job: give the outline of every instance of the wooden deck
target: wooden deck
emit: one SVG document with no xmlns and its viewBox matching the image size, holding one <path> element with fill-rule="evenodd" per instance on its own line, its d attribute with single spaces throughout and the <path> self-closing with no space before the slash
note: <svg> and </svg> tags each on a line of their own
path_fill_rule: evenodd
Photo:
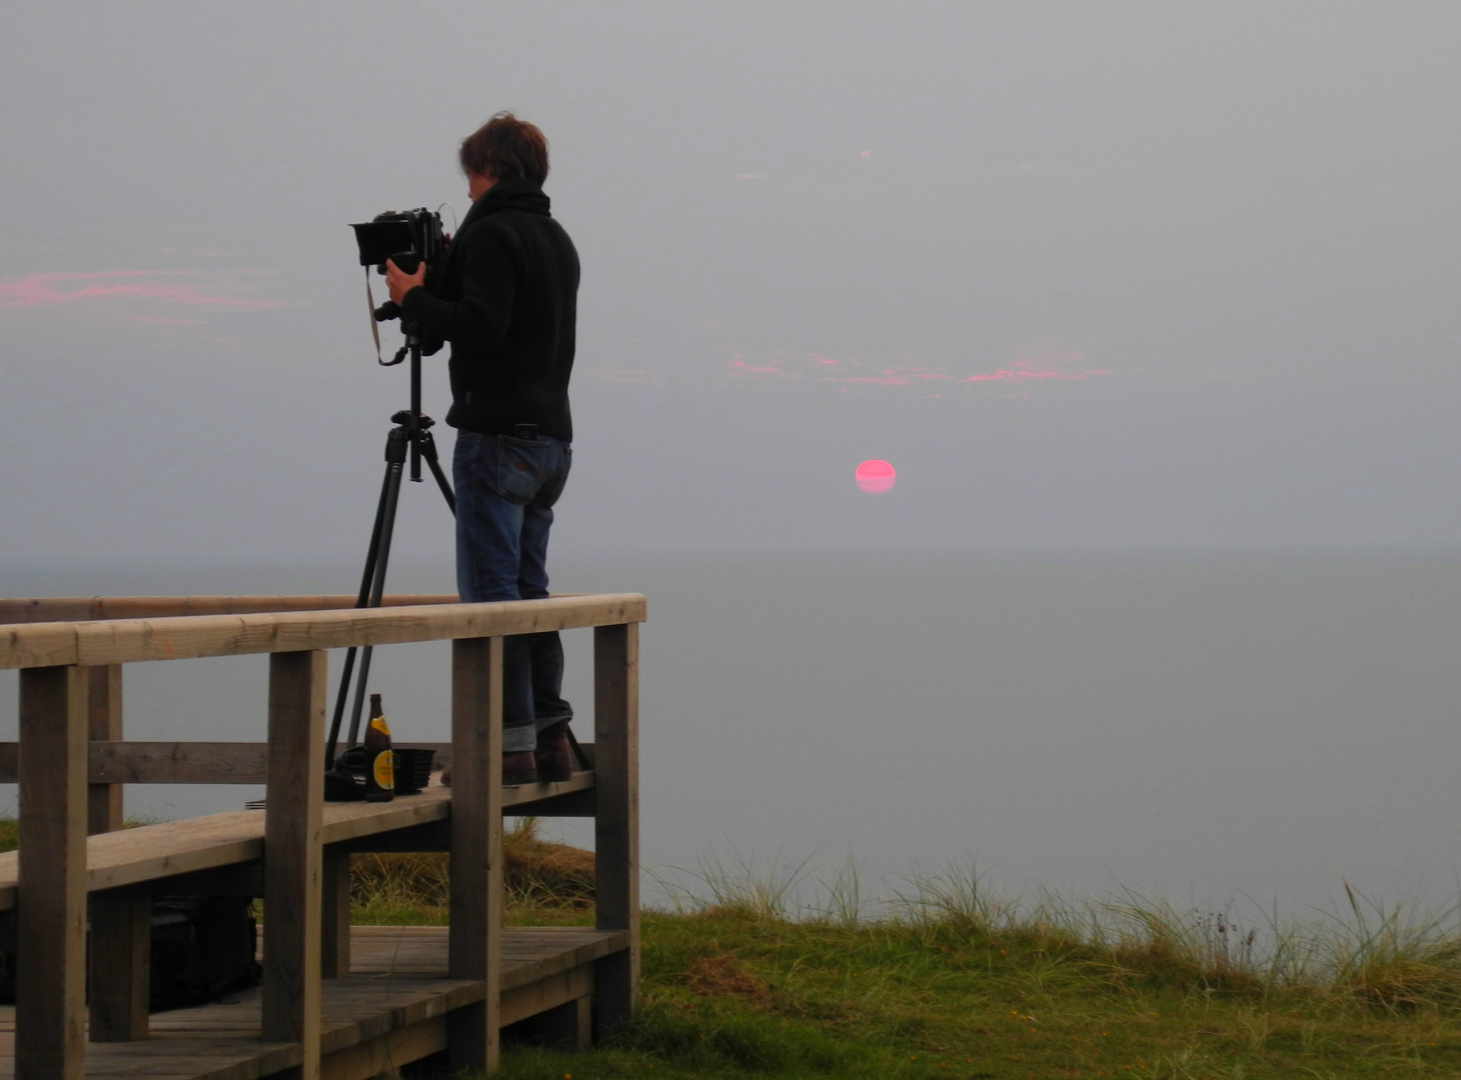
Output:
<svg viewBox="0 0 1461 1080">
<path fill-rule="evenodd" d="M 0 602 L 0 669 L 19 669 L 19 739 L 0 745 L 0 779 L 19 784 L 20 850 L 0 857 L 0 948 L 15 951 L 17 1004 L 0 1012 L 0 1076 L 27 1080 L 80 1080 L 85 1077 L 364 1079 L 442 1051 L 451 1070 L 496 1071 L 501 1028 L 522 1020 L 542 1038 L 583 1045 L 629 1020 L 638 1001 L 638 625 L 647 614 L 639 593 L 478 604 L 452 603 L 450 597 L 398 597 L 379 608 L 348 608 L 345 597 L 46 598 Z M 451 740 L 447 745 L 455 783 L 381 805 L 323 801 L 327 650 L 450 640 Z M 501 786 L 503 646 L 509 635 L 581 629 L 592 629 L 594 682 L 589 769 L 561 783 Z M 263 896 L 268 921 L 261 986 L 226 1003 L 148 1016 L 151 896 Z M 269 671 L 263 742 L 144 744 L 123 737 L 122 674 L 124 664 L 256 653 Z M 522 813 L 595 818 L 595 929 L 503 929 L 502 817 Z M 430 929 L 353 928 L 349 923 L 350 858 L 370 851 L 442 851 L 450 856 L 449 927 Z M 123 784 L 264 783 L 266 807 L 123 830 Z"/>
<path fill-rule="evenodd" d="M 353 927 L 351 933 L 352 970 L 350 975 L 323 981 L 320 1076 L 334 1080 L 366 1080 L 399 1065 L 447 1049 L 447 1012 L 483 999 L 484 983 L 447 977 L 448 936 L 446 927 Z M 148 1077 L 160 1080 L 255 1080 L 302 1063 L 299 1044 L 261 1042 L 261 993 L 254 987 L 229 996 L 219 1003 L 153 1014 L 150 1039 L 135 1042 L 91 1044 L 83 1074 L 88 1077 Z M 501 1024 L 505 1026 L 584 999 L 592 993 L 594 962 L 628 947 L 628 932 L 573 928 L 515 928 L 502 933 Z M 14 1006 L 0 1006 L 0 1079 L 13 1077 Z"/>
</svg>

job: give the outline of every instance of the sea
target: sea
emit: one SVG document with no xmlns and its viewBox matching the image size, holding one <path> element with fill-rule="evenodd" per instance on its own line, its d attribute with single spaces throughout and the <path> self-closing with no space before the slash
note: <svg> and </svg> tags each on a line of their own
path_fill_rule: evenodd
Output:
<svg viewBox="0 0 1461 1080">
<path fill-rule="evenodd" d="M 1236 903 L 1294 915 L 1343 907 L 1346 887 L 1382 906 L 1404 903 L 1445 910 L 1461 892 L 1461 550 L 1181 550 L 1130 552 L 558 555 L 555 592 L 643 591 L 650 615 L 641 635 L 642 852 L 650 901 L 664 902 L 726 874 L 797 885 L 805 897 L 853 872 L 867 903 L 905 893 L 916 876 L 974 868 L 986 888 L 1006 894 L 1160 898 L 1180 908 L 1221 909 Z M 351 559 L 117 561 L 0 559 L 0 593 L 12 596 L 354 592 L 359 570 Z M 124 689 L 127 737 L 148 740 L 253 740 L 265 737 L 267 661 L 253 656 L 129 665 Z M 378 649 L 372 678 L 398 739 L 447 740 L 449 646 L 430 642 Z M 253 787 L 131 786 L 127 812 L 151 821 L 237 808 L 262 793 Z M 591 728 L 591 632 L 567 632 L 567 693 Z M 391 570 L 391 591 L 453 591 L 450 563 L 399 558 Z M 17 674 L 0 671 L 0 738 L 15 738 Z M 585 821 L 542 822 L 550 836 L 591 847 Z M 0 813 L 14 813 L 15 787 L 2 786 Z"/>
</svg>

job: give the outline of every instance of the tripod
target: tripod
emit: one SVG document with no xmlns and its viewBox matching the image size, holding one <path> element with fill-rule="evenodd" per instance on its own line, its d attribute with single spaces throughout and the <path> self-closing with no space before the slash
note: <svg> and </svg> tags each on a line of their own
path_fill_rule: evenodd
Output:
<svg viewBox="0 0 1461 1080">
<path fill-rule="evenodd" d="M 431 429 L 435 422 L 421 412 L 421 333 L 414 323 L 402 318 L 405 342 L 392 361 L 382 363 L 384 367 L 398 364 L 410 354 L 410 409 L 394 412 L 385 450 L 386 467 L 357 601 L 356 608 L 379 607 L 382 599 L 403 472 L 409 456 L 412 482 L 422 481 L 421 462 L 424 458 L 453 515 L 456 509 L 454 492 L 440 464 Z M 326 753 L 326 796 L 341 799 L 357 798 L 353 777 L 336 768 L 336 749 L 356 662 L 357 646 L 348 649 L 336 699 Z M 347 748 L 357 743 L 373 647 L 364 646 L 353 698 Z M 376 322 L 396 317 L 401 313 L 394 303 L 386 303 L 374 312 Z"/>
</svg>

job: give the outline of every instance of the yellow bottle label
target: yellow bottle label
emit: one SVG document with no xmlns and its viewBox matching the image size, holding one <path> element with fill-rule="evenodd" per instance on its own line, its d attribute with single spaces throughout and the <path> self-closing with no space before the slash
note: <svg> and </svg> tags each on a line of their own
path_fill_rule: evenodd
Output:
<svg viewBox="0 0 1461 1080">
<path fill-rule="evenodd" d="M 373 764 L 373 772 L 376 783 L 382 788 L 388 790 L 394 790 L 394 754 L 389 751 L 383 751 L 377 755 Z"/>
<path fill-rule="evenodd" d="M 370 719 L 370 726 L 388 737 L 390 736 L 390 730 L 383 715 Z"/>
</svg>

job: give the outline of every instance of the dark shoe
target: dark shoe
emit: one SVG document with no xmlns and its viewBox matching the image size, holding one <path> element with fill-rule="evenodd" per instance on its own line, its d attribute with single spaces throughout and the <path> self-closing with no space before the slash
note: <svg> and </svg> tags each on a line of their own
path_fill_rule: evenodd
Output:
<svg viewBox="0 0 1461 1080">
<path fill-rule="evenodd" d="M 534 753 L 539 780 L 549 782 L 568 781 L 572 777 L 574 758 L 568 732 L 569 721 L 565 720 L 551 725 L 537 734 L 537 746 Z"/>
<path fill-rule="evenodd" d="M 505 752 L 502 756 L 502 781 L 504 785 L 513 786 L 537 783 L 540 779 L 536 768 L 534 751 L 522 751 L 520 752 Z"/>
</svg>

